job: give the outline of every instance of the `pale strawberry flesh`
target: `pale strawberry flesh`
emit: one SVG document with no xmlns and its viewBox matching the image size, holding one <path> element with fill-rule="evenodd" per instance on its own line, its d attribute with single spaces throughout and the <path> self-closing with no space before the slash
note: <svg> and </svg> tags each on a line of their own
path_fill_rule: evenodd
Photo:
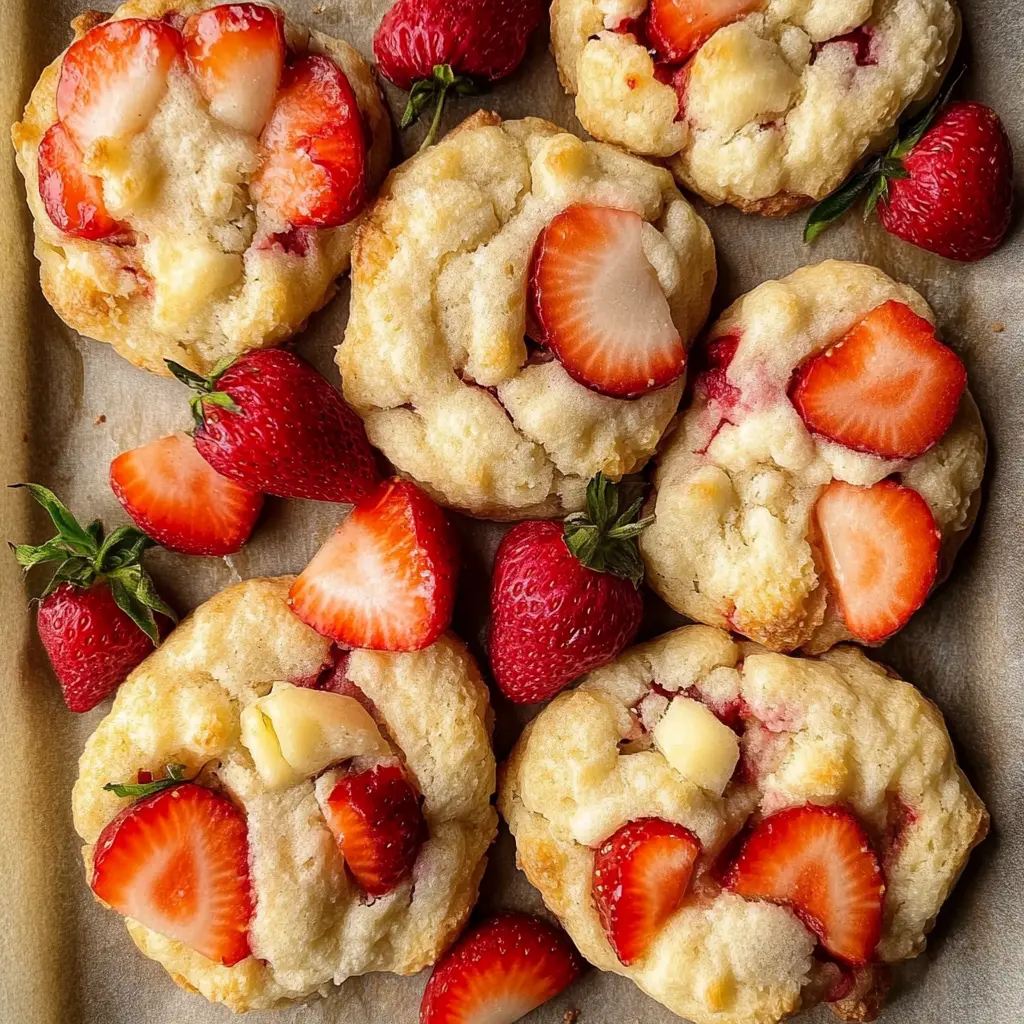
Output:
<svg viewBox="0 0 1024 1024">
<path fill-rule="evenodd" d="M 96 895 L 120 913 L 169 938 L 177 940 L 216 963 L 232 966 L 250 955 L 247 933 L 253 907 L 248 870 L 247 824 L 243 815 L 228 798 L 192 783 L 184 783 L 138 801 L 113 819 L 102 832 L 94 848 L 92 888 Z"/>
<path fill-rule="evenodd" d="M 770 900 L 790 907 L 821 942 L 829 953 L 849 964 L 862 965 L 869 960 L 881 936 L 885 886 L 878 859 L 862 826 L 851 812 L 842 807 L 807 805 L 777 812 L 756 825 L 724 878 L 725 887 L 745 897 Z"/>
<path fill-rule="evenodd" d="M 592 882 L 593 899 L 606 935 L 620 961 L 628 967 L 643 957 L 673 914 L 678 910 L 686 894 L 701 845 L 693 833 L 681 825 L 653 818 L 635 820 L 623 826 L 600 846 L 595 855 Z"/>
<path fill-rule="evenodd" d="M 900 302 L 890 300 L 870 312 L 834 345 L 799 369 L 791 388 L 791 399 L 809 429 L 849 448 L 893 459 L 913 458 L 926 452 L 946 433 L 954 418 L 967 382 L 965 367 L 955 353 L 936 339 L 934 326 Z"/>
<path fill-rule="evenodd" d="M 258 135 L 264 126 L 272 108 L 283 73 L 286 49 L 282 21 L 277 11 L 253 2 L 215 6 L 189 17 L 182 30 L 190 71 L 207 101 L 212 115 L 228 125 L 253 135 Z"/>
<path fill-rule="evenodd" d="M 362 120 L 353 90 L 342 70 L 326 56 L 311 53 L 286 70 L 274 105 L 261 137 L 264 161 L 252 181 L 253 197 L 293 227 L 331 227 L 346 223 L 361 211 L 366 201 L 366 149 Z"/>
<path fill-rule="evenodd" d="M 682 63 L 694 53 L 718 30 L 746 15 L 763 8 L 765 0 L 651 0 L 646 27 L 647 37 L 661 60 L 673 64 Z"/>
<path fill-rule="evenodd" d="M 180 32 L 165 22 L 146 19 L 119 19 L 105 22 L 95 27 L 70 46 L 64 57 L 56 95 L 57 115 L 81 150 L 86 153 L 94 142 L 100 138 L 127 139 L 145 128 L 166 92 L 168 75 L 184 51 Z"/>
<path fill-rule="evenodd" d="M 550 348 L 569 375 L 588 388 L 616 398 L 633 398 L 667 386 L 681 377 L 687 354 L 655 271 L 642 247 L 643 220 L 637 213 L 608 207 L 576 205 L 558 214 L 540 234 L 533 255 L 530 289 L 533 312 L 542 336 L 538 341 Z"/>
<path fill-rule="evenodd" d="M 560 993 L 578 978 L 582 970 L 582 961 L 563 932 L 542 920 L 520 914 L 503 914 L 493 918 L 467 933 L 437 964 L 424 992 L 420 1010 L 419 1024 L 511 1024 Z"/>
<path fill-rule="evenodd" d="M 263 504 L 262 495 L 216 472 L 199 454 L 192 439 L 183 434 L 175 434 L 121 454 L 110 465 L 110 482 L 115 495 L 138 526 L 164 547 L 187 554 L 221 556 L 237 552 L 249 538 Z"/>
<path fill-rule="evenodd" d="M 432 644 L 451 623 L 458 559 L 454 535 L 442 511 L 421 491 L 409 482 L 396 479 L 385 483 L 378 492 L 356 506 L 293 584 L 290 594 L 292 608 L 300 618 L 318 632 L 350 647 L 380 650 L 420 650 Z"/>
<path fill-rule="evenodd" d="M 815 514 L 827 569 L 847 628 L 858 640 L 877 644 L 898 631 L 924 602 L 937 578 L 941 539 L 929 506 L 919 493 L 890 479 L 866 488 L 834 480 L 818 499 Z"/>
</svg>

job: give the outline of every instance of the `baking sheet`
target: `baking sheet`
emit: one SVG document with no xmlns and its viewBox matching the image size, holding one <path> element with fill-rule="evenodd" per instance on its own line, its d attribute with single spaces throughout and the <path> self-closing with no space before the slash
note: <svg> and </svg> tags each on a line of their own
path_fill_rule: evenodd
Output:
<svg viewBox="0 0 1024 1024">
<path fill-rule="evenodd" d="M 1024 481 L 1024 174 L 1024 7 L 1019 0 L 963 0 L 968 77 L 961 91 L 998 108 L 1018 155 L 1017 217 L 1010 241 L 980 265 L 963 268 L 912 248 L 852 216 L 809 249 L 800 240 L 803 217 L 771 222 L 697 204 L 718 245 L 720 279 L 715 310 L 760 282 L 826 257 L 863 260 L 920 289 L 937 311 L 945 338 L 963 357 L 992 442 L 980 525 L 962 552 L 952 578 L 880 655 L 937 702 L 945 713 L 964 769 L 991 810 L 993 826 L 940 917 L 925 954 L 902 967 L 884 1019 L 889 1024 L 1017 1024 L 1024 1015 L 1024 629 L 1021 618 Z M 230 1019 L 229 1012 L 175 987 L 161 967 L 137 953 L 119 917 L 96 906 L 85 883 L 68 801 L 81 746 L 110 704 L 78 717 L 65 710 L 25 605 L 40 583 L 24 584 L 12 557 L 0 557 L 2 652 L 0 819 L 0 1024 L 210 1024 Z M 107 346 L 81 339 L 62 324 L 39 293 L 29 218 L 10 145 L 4 139 L 0 171 L 0 439 L 2 482 L 32 479 L 54 488 L 82 516 L 125 521 L 107 483 L 108 463 L 116 453 L 188 424 L 184 388 L 134 369 Z M 157 551 L 147 559 L 162 591 L 182 613 L 239 578 L 300 570 L 343 512 L 338 506 L 268 499 L 266 514 L 247 549 L 228 559 L 192 559 Z M 0 120 L 5 128 L 18 117 L 37 75 L 72 38 L 67 22 L 81 9 L 77 0 L 0 0 Z M 301 1024 L 415 1024 L 426 972 L 410 980 L 378 975 L 350 982 L 343 994 L 279 1013 L 253 1013 L 246 1020 Z M 669 1024 L 679 1020 L 622 978 L 591 971 L 575 987 L 524 1019 L 531 1024 L 561 1024 L 578 1008 L 580 1024 Z M 539 33 L 525 65 L 511 80 L 485 95 L 457 100 L 446 114 L 448 127 L 481 105 L 511 117 L 539 114 L 581 133 Z M 480 655 L 490 558 L 503 528 L 456 518 L 467 555 L 455 626 Z M 280 0 L 292 15 L 369 53 L 372 32 L 390 0 Z M 539 898 L 514 867 L 514 846 L 503 828 L 485 880 L 479 908 L 540 908 Z M 346 322 L 348 291 L 347 284 L 298 340 L 296 349 L 336 381 L 332 355 Z M 45 518 L 24 492 L 6 492 L 0 502 L 0 538 L 38 542 L 51 534 Z M 495 744 L 499 759 L 507 754 L 526 715 L 498 698 Z M 643 636 L 653 635 L 681 621 L 649 594 Z M 406 154 L 415 150 L 422 127 L 403 138 Z M 821 1007 L 801 1019 L 822 1022 L 835 1018 Z M 391 89 L 392 110 L 400 112 L 405 96 Z"/>
</svg>

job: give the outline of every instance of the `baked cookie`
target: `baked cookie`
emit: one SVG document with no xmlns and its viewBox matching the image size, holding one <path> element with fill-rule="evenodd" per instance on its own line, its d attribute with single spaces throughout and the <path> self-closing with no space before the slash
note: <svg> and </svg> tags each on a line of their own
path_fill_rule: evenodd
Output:
<svg viewBox="0 0 1024 1024">
<path fill-rule="evenodd" d="M 553 0 L 551 11 L 551 45 L 565 90 L 576 95 L 576 115 L 592 135 L 645 155 L 667 158 L 678 180 L 712 204 L 729 203 L 744 211 L 783 216 L 835 190 L 863 157 L 887 144 L 903 111 L 934 96 L 954 55 L 961 29 L 955 0 Z"/>
<path fill-rule="evenodd" d="M 495 782 L 487 691 L 468 652 L 449 634 L 419 653 L 341 652 L 298 620 L 286 604 L 290 578 L 253 580 L 231 587 L 201 606 L 122 684 L 110 713 L 86 744 L 73 794 L 74 825 L 83 839 L 86 873 L 96 893 L 126 915 L 130 935 L 143 953 L 161 963 L 178 983 L 237 1010 L 275 1006 L 332 989 L 350 977 L 377 970 L 411 975 L 434 961 L 459 932 L 474 903 L 497 821 L 490 801 Z M 104 789 L 105 783 L 162 778 L 167 764 L 190 781 L 133 802 Z M 188 844 L 203 855 L 186 853 L 169 874 L 176 846 Z M 162 900 L 167 885 L 182 877 L 192 882 Z"/>
<path fill-rule="evenodd" d="M 987 441 L 960 359 L 934 336 L 934 314 L 919 293 L 866 265 L 829 261 L 763 284 L 735 302 L 710 329 L 689 407 L 659 457 L 650 506 L 657 520 L 639 539 L 649 584 L 675 609 L 700 622 L 731 629 L 776 650 L 818 652 L 845 638 L 877 644 L 901 627 L 948 571 L 977 514 Z"/>
<path fill-rule="evenodd" d="M 43 292 L 63 321 L 83 334 L 109 343 L 134 364 L 164 375 L 168 357 L 204 374 L 225 358 L 278 343 L 296 332 L 335 292 L 335 280 L 348 266 L 354 232 L 365 203 L 383 178 L 390 158 L 391 123 L 369 67 L 352 46 L 295 24 L 275 6 L 256 2 L 215 6 L 205 0 L 128 0 L 110 16 L 89 10 L 74 22 L 75 42 L 44 70 L 12 135 L 32 211 Z"/>
<path fill-rule="evenodd" d="M 600 471 L 615 479 L 644 466 L 675 413 L 682 390 L 686 350 L 707 314 L 716 274 L 712 236 L 663 169 L 599 143 L 587 143 L 541 119 L 506 121 L 482 111 L 392 173 L 356 238 L 350 319 L 338 357 L 346 400 L 363 416 L 371 442 L 441 502 L 474 515 L 498 519 L 556 516 L 581 507 L 586 482 Z"/>
<path fill-rule="evenodd" d="M 846 1020 L 871 1020 L 886 993 L 888 968 L 923 951 L 926 935 L 973 848 L 986 835 L 989 815 L 959 769 L 940 712 L 913 688 L 847 645 L 810 660 L 775 654 L 709 627 L 690 625 L 630 651 L 551 703 L 523 733 L 499 780 L 499 806 L 516 840 L 518 862 L 588 960 L 601 969 L 624 975 L 674 1012 L 698 1024 L 769 1024 L 824 999 Z"/>
</svg>

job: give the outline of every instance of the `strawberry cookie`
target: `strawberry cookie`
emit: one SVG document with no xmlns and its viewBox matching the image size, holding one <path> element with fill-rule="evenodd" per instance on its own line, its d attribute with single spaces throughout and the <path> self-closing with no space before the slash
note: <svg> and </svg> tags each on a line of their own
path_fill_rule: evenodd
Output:
<svg viewBox="0 0 1024 1024">
<path fill-rule="evenodd" d="M 737 631 L 775 650 L 819 652 L 844 639 L 878 644 L 902 627 L 948 570 L 976 517 L 986 456 L 986 437 L 959 357 L 938 339 L 932 310 L 918 293 L 865 265 L 828 261 L 761 285 L 734 303 L 710 329 L 693 386 L 692 401 L 659 458 L 650 507 L 657 519 L 639 538 L 649 583 L 673 608 L 698 621 Z"/>
<path fill-rule="evenodd" d="M 132 938 L 143 953 L 161 963 L 178 983 L 237 1011 L 275 1006 L 329 991 L 351 977 L 378 970 L 410 975 L 435 961 L 459 932 L 473 905 L 497 822 L 490 800 L 495 784 L 488 697 L 474 662 L 460 643 L 448 633 L 422 651 L 399 653 L 341 649 L 303 624 L 288 607 L 289 578 L 253 580 L 231 587 L 199 608 L 121 686 L 112 709 L 85 746 L 73 795 L 74 822 L 83 839 L 87 878 L 98 899 L 123 914 Z"/>
<path fill-rule="evenodd" d="M 824 1000 L 845 1020 L 872 1020 L 884 999 L 892 966 L 916 955 L 973 848 L 986 835 L 989 815 L 960 770 L 940 712 L 913 688 L 847 645 L 810 660 L 779 655 L 706 626 L 689 626 L 632 649 L 547 707 L 527 728 L 501 774 L 499 804 L 516 840 L 518 862 L 585 957 L 599 968 L 624 975 L 678 1015 L 699 1024 L 769 1024 Z"/>
<path fill-rule="evenodd" d="M 667 158 L 678 180 L 713 204 L 730 203 L 745 212 L 784 215 L 832 192 L 864 156 L 889 142 L 902 112 L 936 93 L 960 40 L 960 16 L 953 0 L 554 0 L 551 11 L 552 45 L 564 87 L 576 97 L 576 115 L 591 134 L 641 154 Z"/>
<path fill-rule="evenodd" d="M 308 316 L 332 297 L 336 277 L 347 269 L 355 227 L 369 197 L 385 174 L 390 155 L 390 122 L 368 65 L 350 45 L 293 23 L 276 6 L 249 2 L 216 6 L 202 0 L 130 0 L 109 16 L 90 10 L 75 21 L 76 41 L 43 71 L 13 137 L 35 224 L 35 246 L 44 294 L 65 322 L 88 337 L 108 342 L 134 364 L 165 375 L 167 357 L 205 374 L 227 357 L 278 343 L 300 329 Z"/>
<path fill-rule="evenodd" d="M 667 171 L 602 144 L 587 143 L 541 119 L 506 121 L 482 111 L 393 173 L 355 241 L 350 321 L 337 355 L 346 399 L 364 418 L 369 438 L 402 473 L 422 484 L 437 500 L 473 515 L 498 519 L 553 516 L 581 508 L 587 481 L 601 471 L 614 480 L 645 465 L 674 415 L 682 392 L 687 349 L 707 314 L 715 279 L 714 248 L 708 228 L 679 193 Z"/>
</svg>

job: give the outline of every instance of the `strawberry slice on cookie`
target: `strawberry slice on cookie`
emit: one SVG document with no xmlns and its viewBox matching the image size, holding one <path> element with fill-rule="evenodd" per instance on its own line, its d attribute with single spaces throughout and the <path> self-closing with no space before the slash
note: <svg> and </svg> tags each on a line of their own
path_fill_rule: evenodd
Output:
<svg viewBox="0 0 1024 1024">
<path fill-rule="evenodd" d="M 651 44 L 662 61 L 673 64 L 682 63 L 694 53 L 718 30 L 746 15 L 763 8 L 765 0 L 651 0 L 646 29 Z"/>
<path fill-rule="evenodd" d="M 609 207 L 576 204 L 556 216 L 540 234 L 534 250 L 530 284 L 530 301 L 542 336 L 536 340 L 549 347 L 570 376 L 588 388 L 615 398 L 634 398 L 669 385 L 682 375 L 687 354 L 656 272 L 643 250 L 644 220 L 636 213 Z"/>
</svg>

